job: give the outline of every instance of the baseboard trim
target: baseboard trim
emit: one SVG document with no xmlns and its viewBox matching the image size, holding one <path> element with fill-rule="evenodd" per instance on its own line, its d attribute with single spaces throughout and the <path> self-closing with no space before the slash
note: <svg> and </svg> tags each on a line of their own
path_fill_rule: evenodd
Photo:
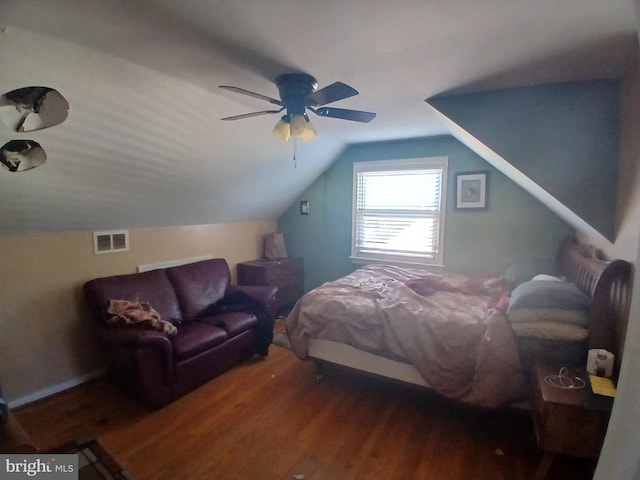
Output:
<svg viewBox="0 0 640 480">
<path fill-rule="evenodd" d="M 34 402 L 76 386 L 102 376 L 106 373 L 105 369 L 100 369 L 77 377 L 75 377 L 69 380 L 21 397 L 10 401 L 8 404 L 9 408 L 16 408 Z"/>
</svg>

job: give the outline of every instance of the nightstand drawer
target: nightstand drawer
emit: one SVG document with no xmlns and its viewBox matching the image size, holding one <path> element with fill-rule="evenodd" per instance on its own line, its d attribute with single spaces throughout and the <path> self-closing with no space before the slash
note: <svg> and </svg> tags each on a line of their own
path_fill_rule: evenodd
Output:
<svg viewBox="0 0 640 480">
<path fill-rule="evenodd" d="M 276 304 L 280 306 L 291 305 L 295 303 L 303 294 L 303 290 L 301 285 L 292 285 L 285 287 L 278 287 L 278 291 L 276 294 Z"/>
<path fill-rule="evenodd" d="M 292 305 L 304 293 L 304 262 L 302 258 L 298 257 L 290 257 L 281 259 L 261 259 L 238 263 L 237 268 L 238 285 L 265 285 L 278 287 L 278 292 L 276 295 L 276 309 L 279 310 L 286 306 Z"/>
<path fill-rule="evenodd" d="M 280 280 L 293 276 L 298 278 L 302 278 L 303 272 L 303 263 L 302 258 L 292 257 L 291 258 L 276 260 L 257 260 L 241 263 L 237 265 L 238 279 L 238 283 L 246 285 L 250 284 L 257 285 L 271 285 Z"/>
<path fill-rule="evenodd" d="M 297 275 L 288 276 L 276 279 L 272 279 L 265 282 L 265 285 L 276 286 L 280 289 L 286 289 L 292 287 L 298 287 L 302 288 L 303 282 L 303 276 L 300 274 L 295 274 Z"/>
<path fill-rule="evenodd" d="M 268 282 L 283 280 L 291 277 L 302 278 L 303 268 L 302 262 L 296 261 L 284 262 L 280 261 L 274 265 L 264 270 L 265 280 Z"/>
</svg>

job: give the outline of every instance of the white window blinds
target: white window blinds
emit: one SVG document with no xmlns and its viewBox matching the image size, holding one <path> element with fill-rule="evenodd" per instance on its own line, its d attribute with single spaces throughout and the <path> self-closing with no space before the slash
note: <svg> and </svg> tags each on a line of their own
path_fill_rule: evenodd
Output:
<svg viewBox="0 0 640 480">
<path fill-rule="evenodd" d="M 354 189 L 352 255 L 356 259 L 362 259 L 427 264 L 442 264 L 442 238 L 444 222 L 444 207 L 447 161 L 445 157 L 375 162 L 360 162 L 354 164 Z"/>
</svg>

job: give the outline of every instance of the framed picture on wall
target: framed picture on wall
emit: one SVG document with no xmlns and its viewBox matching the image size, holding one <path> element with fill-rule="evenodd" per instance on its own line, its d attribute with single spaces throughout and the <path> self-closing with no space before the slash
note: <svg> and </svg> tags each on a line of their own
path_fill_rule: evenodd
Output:
<svg viewBox="0 0 640 480">
<path fill-rule="evenodd" d="M 456 209 L 487 209 L 487 203 L 488 171 L 478 171 L 474 172 L 462 172 L 455 175 L 455 193 L 456 197 L 455 206 Z"/>
</svg>

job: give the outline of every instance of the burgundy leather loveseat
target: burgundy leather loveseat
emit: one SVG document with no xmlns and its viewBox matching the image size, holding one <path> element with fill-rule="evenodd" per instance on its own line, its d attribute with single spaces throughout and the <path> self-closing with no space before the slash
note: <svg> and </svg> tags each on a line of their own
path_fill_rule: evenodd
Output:
<svg viewBox="0 0 640 480">
<path fill-rule="evenodd" d="M 135 396 L 150 408 L 157 408 L 174 400 L 255 354 L 266 355 L 273 336 L 274 301 L 277 287 L 247 286 L 231 286 L 228 263 L 223 259 L 212 259 L 175 267 L 145 272 L 94 279 L 84 284 L 84 294 L 95 320 L 106 359 L 108 375 L 127 392 Z M 157 330 L 139 326 L 123 325 L 114 326 L 105 324 L 105 306 L 109 300 L 125 300 L 148 303 L 162 318 L 177 327 L 177 333 L 169 335 Z"/>
</svg>

